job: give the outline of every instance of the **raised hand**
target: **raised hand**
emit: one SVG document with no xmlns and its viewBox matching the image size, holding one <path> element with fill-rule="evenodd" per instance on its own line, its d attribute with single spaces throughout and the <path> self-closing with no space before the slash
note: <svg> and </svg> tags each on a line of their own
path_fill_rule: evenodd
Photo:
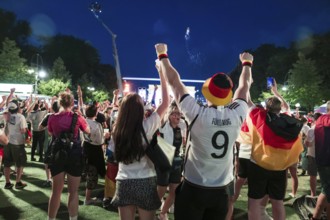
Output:
<svg viewBox="0 0 330 220">
<path fill-rule="evenodd" d="M 249 61 L 253 62 L 253 55 L 247 52 L 244 52 L 240 54 L 239 57 L 241 62 L 243 63 L 245 61 Z"/>
</svg>

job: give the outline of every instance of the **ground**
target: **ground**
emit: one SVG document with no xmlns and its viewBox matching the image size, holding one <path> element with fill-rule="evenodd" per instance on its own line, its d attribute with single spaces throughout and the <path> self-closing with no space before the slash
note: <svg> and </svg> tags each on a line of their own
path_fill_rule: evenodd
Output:
<svg viewBox="0 0 330 220">
<path fill-rule="evenodd" d="M 32 162 L 28 161 L 28 166 L 24 169 L 24 173 L 22 180 L 28 184 L 26 188 L 22 190 L 13 189 L 9 190 L 4 189 L 5 181 L 3 175 L 0 179 L 0 220 L 4 219 L 8 220 L 25 219 L 42 220 L 47 219 L 47 214 L 48 202 L 51 191 L 51 188 L 43 188 L 42 184 L 45 180 L 44 164 L 39 162 Z M 118 214 L 115 209 L 107 210 L 99 206 L 87 206 L 83 205 L 85 189 L 85 182 L 82 182 L 80 186 L 79 193 L 80 200 L 79 207 L 79 219 L 82 220 L 105 219 L 118 219 Z M 234 219 L 244 220 L 247 219 L 247 185 L 244 185 L 239 198 L 235 204 Z M 286 215 L 288 220 L 298 220 L 299 218 L 295 213 L 292 206 L 294 199 L 288 196 L 291 191 L 291 179 L 289 178 L 288 182 L 287 195 L 285 201 Z M 300 176 L 299 181 L 298 196 L 309 194 L 309 176 Z M 68 214 L 66 206 L 67 200 L 67 191 L 65 187 L 62 197 L 62 202 L 57 217 L 59 219 L 68 219 Z M 94 194 L 94 196 L 102 197 L 102 195 L 104 184 L 104 179 L 100 179 L 98 187 Z M 268 204 L 267 210 L 271 216 L 271 208 Z M 11 175 L 12 182 L 15 182 L 15 176 Z M 171 220 L 175 219 L 171 213 L 169 216 Z M 28 153 L 31 148 L 27 148 Z"/>
</svg>

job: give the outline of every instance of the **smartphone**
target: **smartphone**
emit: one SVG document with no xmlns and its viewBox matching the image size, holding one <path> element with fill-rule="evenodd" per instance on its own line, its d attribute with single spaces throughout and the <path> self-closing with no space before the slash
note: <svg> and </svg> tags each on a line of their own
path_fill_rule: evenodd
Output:
<svg viewBox="0 0 330 220">
<path fill-rule="evenodd" d="M 267 88 L 270 89 L 271 89 L 272 86 L 274 86 L 274 78 L 272 77 L 267 77 Z"/>
</svg>

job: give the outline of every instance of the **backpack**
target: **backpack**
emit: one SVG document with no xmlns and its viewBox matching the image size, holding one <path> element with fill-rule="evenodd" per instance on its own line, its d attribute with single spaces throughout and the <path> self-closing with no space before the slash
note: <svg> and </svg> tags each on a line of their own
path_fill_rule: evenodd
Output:
<svg viewBox="0 0 330 220">
<path fill-rule="evenodd" d="M 45 163 L 49 164 L 50 165 L 60 161 L 66 161 L 68 158 L 68 152 L 72 149 L 74 145 L 78 144 L 79 140 L 74 140 L 74 129 L 76 125 L 78 118 L 78 114 L 74 113 L 69 131 L 63 132 L 57 137 L 53 136 L 48 148 L 49 150 L 46 157 L 45 158 Z"/>
<path fill-rule="evenodd" d="M 312 216 L 316 206 L 317 201 L 317 197 L 313 197 L 306 195 L 302 195 L 304 196 L 299 197 L 293 201 L 293 207 L 295 211 L 301 220 L 307 220 L 311 219 Z M 327 216 L 325 211 L 323 211 L 320 219 L 323 220 L 327 220 Z"/>
</svg>

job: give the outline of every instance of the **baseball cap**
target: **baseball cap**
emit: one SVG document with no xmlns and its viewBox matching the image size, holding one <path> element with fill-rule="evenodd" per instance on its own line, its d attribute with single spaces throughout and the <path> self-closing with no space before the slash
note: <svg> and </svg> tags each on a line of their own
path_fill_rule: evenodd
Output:
<svg viewBox="0 0 330 220">
<path fill-rule="evenodd" d="M 206 99 L 212 103 L 213 104 L 218 106 L 222 106 L 226 105 L 231 101 L 233 94 L 232 90 L 233 86 L 232 80 L 231 80 L 229 76 L 224 73 L 217 73 L 212 76 L 212 77 L 207 79 L 203 85 L 202 89 L 202 93 Z"/>
<path fill-rule="evenodd" d="M 9 110 L 14 110 L 18 108 L 18 101 L 16 100 L 11 100 L 13 101 L 9 102 L 8 107 Z"/>
</svg>

